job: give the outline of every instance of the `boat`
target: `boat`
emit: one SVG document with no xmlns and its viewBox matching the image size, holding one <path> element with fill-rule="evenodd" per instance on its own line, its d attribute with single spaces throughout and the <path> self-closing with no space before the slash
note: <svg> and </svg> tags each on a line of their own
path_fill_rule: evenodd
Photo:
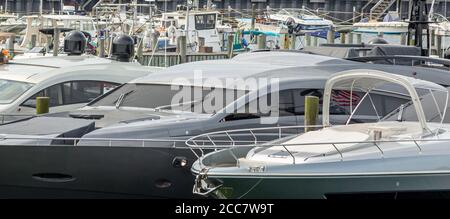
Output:
<svg viewBox="0 0 450 219">
<path fill-rule="evenodd" d="M 179 11 L 163 13 L 159 20 L 159 26 L 155 27 L 155 30 L 158 31 L 161 37 L 169 39 L 169 45 L 176 45 L 178 36 L 186 35 L 187 40 L 188 52 L 196 52 L 200 51 L 200 47 L 210 47 L 212 52 L 218 52 L 222 51 L 222 41 L 219 35 L 219 30 L 224 30 L 229 29 L 221 25 L 219 21 L 220 12 L 212 10 L 201 11 L 199 10 L 188 10 L 184 11 Z"/>
<path fill-rule="evenodd" d="M 48 36 L 41 32 L 40 31 L 41 29 L 58 28 L 68 29 L 82 31 L 88 33 L 92 37 L 96 36 L 96 27 L 94 21 L 92 17 L 77 15 L 32 15 L 28 16 L 23 16 L 26 22 L 26 29 L 23 41 L 21 42 L 20 47 L 25 48 L 31 49 L 35 46 L 45 46 L 48 42 Z"/>
<path fill-rule="evenodd" d="M 374 197 L 400 198 L 413 195 L 436 194 L 448 196 L 450 175 L 450 152 L 448 145 L 450 134 L 447 111 L 449 98 L 448 89 L 438 84 L 410 77 L 365 69 L 358 69 L 334 74 L 327 80 L 324 90 L 321 128 L 300 134 L 294 134 L 286 137 L 282 136 L 272 141 L 258 143 L 256 137 L 253 143 L 243 144 L 232 140 L 215 142 L 215 136 L 220 136 L 219 132 L 197 136 L 187 141 L 190 146 L 197 149 L 203 147 L 217 150 L 202 156 L 194 163 L 191 170 L 197 176 L 193 190 L 195 194 L 218 198 L 251 198 L 262 199 L 273 198 L 328 199 Z M 349 112 L 347 122 L 343 125 L 336 125 L 330 122 L 330 108 L 334 89 L 349 92 L 361 91 L 365 93 L 364 98 L 370 98 L 371 93 L 381 90 L 394 92 L 409 96 L 411 101 L 405 104 L 399 104 L 398 108 L 377 122 L 350 123 L 352 117 L 358 114 L 358 104 Z M 230 131 L 224 132 L 229 136 L 233 136 L 254 133 L 252 129 Z M 211 140 L 201 145 L 193 143 L 206 137 Z M 281 127 L 275 127 L 280 132 L 285 132 Z"/>
<path fill-rule="evenodd" d="M 20 18 L 16 15 L 10 14 L 0 14 L 0 31 L 3 32 L 8 32 L 18 34 L 26 28 L 26 24 L 23 19 L 18 19 Z"/>
<path fill-rule="evenodd" d="M 307 32 L 313 32 L 330 29 L 333 25 L 333 22 L 329 20 L 320 17 L 308 10 L 303 8 L 297 11 L 290 11 L 286 9 L 282 9 L 278 12 L 274 14 L 268 14 L 268 18 L 273 21 L 279 22 L 282 26 L 286 33 L 288 32 L 290 33 L 303 34 Z"/>
<path fill-rule="evenodd" d="M 432 29 L 435 33 L 435 35 L 440 36 L 450 36 L 450 22 L 447 18 L 442 15 L 435 13 L 434 13 L 432 18 L 431 20 L 435 23 L 430 23 L 429 25 L 431 30 Z"/>
<path fill-rule="evenodd" d="M 192 188 L 194 177 L 190 171 L 191 165 L 197 158 L 185 144 L 186 140 L 199 134 L 232 129 L 272 127 L 277 124 L 281 126 L 296 126 L 303 123 L 303 116 L 301 112 L 303 102 L 299 96 L 297 111 L 293 111 L 290 103 L 283 106 L 280 111 L 284 113 L 277 118 L 275 113 L 270 117 L 233 111 L 233 106 L 243 106 L 255 99 L 251 92 L 269 92 L 262 87 L 240 88 L 224 83 L 231 78 L 243 79 L 280 78 L 282 82 L 279 87 L 287 94 L 280 96 L 301 95 L 320 95 L 328 76 L 341 71 L 362 68 L 370 68 L 384 70 L 403 75 L 410 75 L 414 71 L 418 78 L 434 80 L 446 86 L 450 86 L 450 78 L 447 70 L 406 66 L 378 65 L 361 63 L 323 56 L 312 55 L 296 52 L 255 52 L 236 56 L 229 60 L 211 60 L 177 65 L 134 80 L 123 85 L 92 101 L 85 107 L 65 113 L 49 114 L 0 126 L 0 167 L 9 167 L 0 171 L 0 197 L 49 197 L 142 198 L 193 198 Z M 187 88 L 194 87 L 198 89 L 203 86 L 212 89 L 206 89 L 205 96 L 192 102 L 188 101 L 172 103 L 171 99 L 177 92 L 170 87 L 180 85 Z M 199 106 L 210 101 L 215 95 L 208 95 L 211 91 L 224 89 L 229 93 L 236 93 L 235 97 L 212 110 L 198 111 L 191 109 L 192 105 Z M 377 100 L 376 106 L 388 113 L 392 110 L 390 101 L 405 103 L 409 101 L 402 96 L 381 93 L 372 97 Z M 346 122 L 340 114 L 348 108 L 349 99 L 340 99 L 340 104 L 334 107 L 333 121 Z M 359 115 L 358 120 L 378 120 L 370 105 L 364 104 L 365 115 Z M 200 82 L 195 70 L 202 70 L 203 80 L 216 80 L 214 84 L 204 84 Z M 26 166 L 17 156 L 28 157 Z M 61 123 L 74 124 L 69 127 L 61 127 Z M 272 138 L 277 138 L 278 134 L 273 134 Z M 186 80 L 172 80 L 178 78 Z"/>
<path fill-rule="evenodd" d="M 0 114 L 2 118 L 2 123 L 9 121 L 13 118 L 34 115 L 36 112 L 36 97 L 49 97 L 49 112 L 56 113 L 79 108 L 96 98 L 120 85 L 136 78 L 141 77 L 160 70 L 160 68 L 143 66 L 136 62 L 130 62 L 114 58 L 115 52 L 112 59 L 83 54 L 86 42 L 86 40 L 82 32 L 75 31 L 70 33 L 65 40 L 65 48 L 66 56 L 45 56 L 45 54 L 31 58 L 14 59 L 0 65 Z"/>
<path fill-rule="evenodd" d="M 409 22 L 405 21 L 402 21 L 397 11 L 389 11 L 383 19 L 382 21 L 363 19 L 359 22 L 353 24 L 354 32 L 358 33 L 377 34 L 383 33 L 384 34 L 392 34 L 396 35 L 408 33 Z"/>
</svg>

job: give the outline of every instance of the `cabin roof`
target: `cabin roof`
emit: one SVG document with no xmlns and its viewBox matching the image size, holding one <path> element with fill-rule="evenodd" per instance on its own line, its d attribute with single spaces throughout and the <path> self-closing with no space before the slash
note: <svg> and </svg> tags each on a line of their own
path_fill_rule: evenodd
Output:
<svg viewBox="0 0 450 219">
<path fill-rule="evenodd" d="M 62 57 L 49 57 L 44 59 L 38 58 L 17 61 L 10 64 L 5 64 L 0 66 L 0 79 L 20 81 L 28 83 L 39 83 L 48 80 L 52 80 L 56 78 L 67 78 L 67 80 L 79 80 L 83 79 L 88 80 L 98 80 L 111 81 L 119 83 L 123 83 L 138 77 L 144 76 L 157 70 L 159 68 L 145 67 L 135 63 L 124 63 L 116 62 L 106 59 L 101 60 L 96 58 L 92 59 L 84 57 Z M 127 75 L 123 73 L 127 71 Z"/>
</svg>

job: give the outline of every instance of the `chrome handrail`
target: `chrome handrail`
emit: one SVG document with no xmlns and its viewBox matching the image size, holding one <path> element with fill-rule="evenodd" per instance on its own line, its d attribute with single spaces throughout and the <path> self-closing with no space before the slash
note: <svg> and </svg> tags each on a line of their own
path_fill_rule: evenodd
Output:
<svg viewBox="0 0 450 219">
<path fill-rule="evenodd" d="M 293 152 L 288 148 L 295 146 L 330 145 L 339 156 L 341 161 L 344 161 L 345 155 L 344 157 L 345 152 L 338 148 L 338 145 L 351 144 L 365 144 L 374 146 L 380 153 L 383 158 L 385 153 L 379 144 L 388 143 L 405 143 L 412 142 L 417 149 L 420 155 L 424 148 L 418 143 L 429 142 L 450 142 L 450 139 L 409 139 L 387 140 L 376 140 L 354 141 L 340 141 L 318 142 L 313 142 L 293 143 L 289 144 L 283 143 L 273 143 L 266 141 L 239 141 L 233 140 L 232 144 L 228 141 L 223 140 L 224 144 L 220 145 L 218 141 L 214 141 L 214 145 L 204 145 L 200 146 L 197 144 L 192 144 L 192 142 L 201 141 L 204 143 L 212 143 L 207 141 L 197 139 L 206 136 L 209 138 L 213 139 L 212 136 L 224 133 L 230 134 L 231 133 L 245 132 L 252 133 L 256 130 L 280 130 L 296 128 L 297 129 L 307 127 L 305 126 L 285 126 L 283 127 L 271 127 L 263 128 L 245 129 L 227 130 L 227 131 L 207 133 L 192 137 L 185 142 L 186 144 L 191 150 L 196 149 L 201 151 L 201 156 L 196 154 L 197 158 L 201 161 L 205 156 L 204 150 L 208 150 L 229 149 L 238 165 L 239 163 L 239 158 L 233 152 L 232 148 L 257 147 L 263 148 L 276 147 L 283 147 L 286 151 L 293 159 L 292 165 L 297 163 Z M 311 157 L 318 156 L 316 155 L 312 155 Z M 278 140 L 279 139 L 273 139 L 273 141 Z M 294 135 L 296 134 L 292 133 L 290 134 Z M 304 160 L 307 160 L 309 157 Z"/>
<path fill-rule="evenodd" d="M 30 145 L 39 146 L 76 146 L 80 147 L 79 143 L 80 141 L 89 142 L 99 142 L 103 144 L 97 146 L 104 147 L 120 146 L 119 142 L 125 142 L 129 143 L 132 142 L 132 144 L 126 144 L 127 147 L 150 147 L 146 143 L 156 142 L 157 143 L 169 143 L 175 145 L 170 148 L 177 148 L 190 149 L 184 144 L 186 139 L 155 139 L 150 139 L 116 138 L 96 138 L 62 137 L 48 137 L 26 136 L 4 136 L 0 135 L 0 145 L 21 145 L 32 146 Z M 68 143 L 62 144 L 47 144 L 43 145 L 41 141 L 68 142 L 74 142 L 70 144 Z M 32 141 L 23 143 L 19 142 L 17 143 L 13 141 Z M 9 142 L 3 143 L 7 140 L 11 140 L 14 142 Z M 157 147 L 159 146 L 151 145 L 151 147 Z M 201 139 L 196 141 L 201 142 Z M 176 146 L 177 144 L 181 146 Z"/>
<path fill-rule="evenodd" d="M 205 155 L 204 149 L 212 149 L 216 150 L 225 148 L 234 147 L 238 145 L 250 145 L 263 144 L 269 142 L 266 140 L 262 140 L 258 139 L 258 136 L 261 135 L 267 136 L 269 134 L 275 135 L 278 137 L 270 140 L 274 140 L 286 137 L 283 133 L 283 130 L 290 129 L 300 129 L 304 130 L 306 128 L 323 128 L 322 125 L 301 126 L 297 125 L 298 126 L 279 126 L 273 127 L 253 128 L 241 129 L 227 130 L 205 133 L 192 137 L 186 140 L 185 143 L 191 150 L 195 156 L 199 159 Z M 246 134 L 246 135 L 254 139 L 252 140 L 237 140 L 232 138 L 232 135 L 237 133 Z M 267 133 L 262 133 L 258 134 L 257 131 L 266 131 L 268 130 L 274 130 L 273 132 Z M 215 137 L 226 138 L 230 140 L 217 140 Z M 200 150 L 200 155 L 193 150 L 194 148 Z M 299 132 L 295 133 L 285 133 L 290 135 L 293 134 L 299 134 Z M 202 142 L 204 144 L 199 146 L 198 142 Z M 221 146 L 220 143 L 224 143 Z"/>
</svg>

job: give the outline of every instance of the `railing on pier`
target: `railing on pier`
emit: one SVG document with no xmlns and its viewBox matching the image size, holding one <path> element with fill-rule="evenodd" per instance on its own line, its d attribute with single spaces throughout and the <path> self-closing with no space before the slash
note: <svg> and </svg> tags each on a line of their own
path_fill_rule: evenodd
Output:
<svg viewBox="0 0 450 219">
<path fill-rule="evenodd" d="M 148 53 L 144 53 L 142 58 L 140 61 L 141 64 L 146 66 L 165 67 L 169 67 L 175 65 L 181 64 L 181 57 L 179 53 L 171 52 L 166 53 L 154 53 L 156 54 Z M 227 53 L 197 53 L 193 54 L 186 54 L 186 62 L 194 62 L 199 61 L 210 60 L 227 59 L 229 58 Z"/>
</svg>

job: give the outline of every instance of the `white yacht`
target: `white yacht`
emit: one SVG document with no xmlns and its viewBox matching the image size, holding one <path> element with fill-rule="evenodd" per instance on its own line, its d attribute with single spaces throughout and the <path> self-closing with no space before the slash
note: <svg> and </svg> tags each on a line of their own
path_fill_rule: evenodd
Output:
<svg viewBox="0 0 450 219">
<path fill-rule="evenodd" d="M 92 17 L 76 15 L 41 15 L 43 16 L 35 15 L 27 16 L 22 17 L 26 20 L 26 32 L 23 40 L 20 45 L 20 47 L 25 48 L 32 49 L 32 41 L 36 42 L 34 46 L 45 46 L 49 39 L 49 36 L 42 33 L 38 30 L 45 29 L 50 29 L 55 27 L 82 31 L 88 33 L 93 37 L 96 36 L 96 27 L 94 21 Z M 63 37 L 60 38 L 63 39 Z"/>
<path fill-rule="evenodd" d="M 322 128 L 299 135 L 293 135 L 266 143 L 258 141 L 255 129 L 240 130 L 211 133 L 195 137 L 186 142 L 194 148 L 208 147 L 217 149 L 229 147 L 200 157 L 192 167 L 192 172 L 198 176 L 194 188 L 194 193 L 219 198 L 330 198 L 368 196 L 384 194 L 392 198 L 400 198 L 406 194 L 443 193 L 450 190 L 450 151 L 447 146 L 450 141 L 450 125 L 442 122 L 449 116 L 445 113 L 448 108 L 448 89 L 437 84 L 409 77 L 391 74 L 385 72 L 361 69 L 339 73 L 330 77 L 325 85 L 322 112 Z M 411 97 L 408 104 L 400 104 L 398 108 L 378 122 L 362 123 L 351 122 L 352 118 L 357 115 L 361 104 L 367 100 L 373 103 L 371 95 L 381 91 L 390 92 Z M 356 105 L 350 107 L 347 123 L 343 125 L 333 125 L 330 121 L 330 110 L 333 94 L 336 90 L 352 93 L 358 91 L 365 93 Z M 253 134 L 255 141 L 243 144 L 233 141 L 232 136 L 246 134 Z M 303 127 L 274 127 L 273 129 L 284 133 L 290 128 L 298 129 Z M 195 142 L 202 139 L 211 139 L 200 146 Z M 222 136 L 222 141 L 215 142 L 215 136 Z M 223 136 L 231 136 L 225 144 Z M 379 110 L 372 104 L 375 113 Z"/>
</svg>

